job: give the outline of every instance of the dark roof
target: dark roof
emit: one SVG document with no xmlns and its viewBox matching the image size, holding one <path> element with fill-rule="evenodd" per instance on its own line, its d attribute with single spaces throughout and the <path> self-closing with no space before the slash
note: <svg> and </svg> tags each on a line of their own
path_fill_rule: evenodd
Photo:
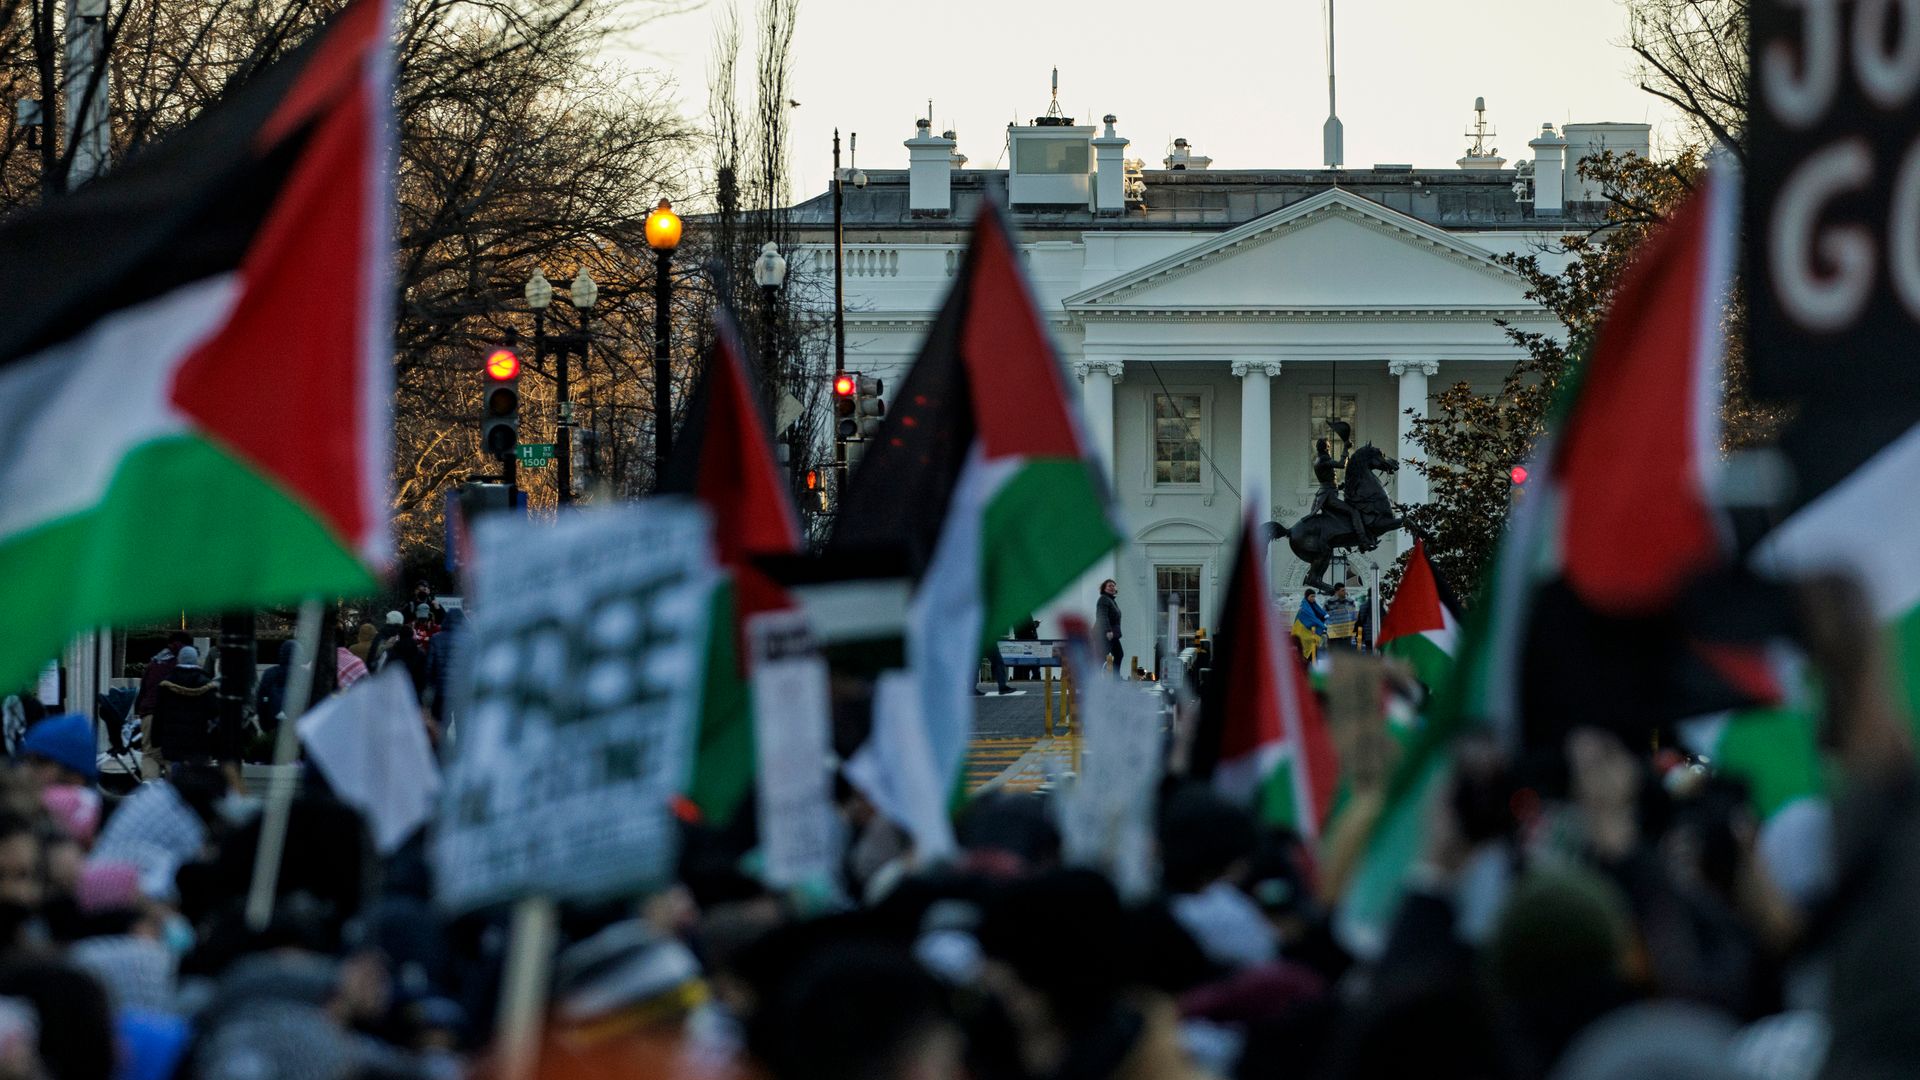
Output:
<svg viewBox="0 0 1920 1080">
<path fill-rule="evenodd" d="M 1145 207 L 1117 216 L 1098 216 L 1083 208 L 1015 209 L 1013 216 L 1024 232 L 1101 230 L 1228 228 L 1309 198 L 1336 186 L 1437 227 L 1466 229 L 1534 229 L 1599 221 L 1602 206 L 1578 203 L 1559 219 L 1536 219 L 1531 205 L 1519 202 L 1512 188 L 1518 174 L 1512 169 L 1482 171 L 1392 168 L 1357 170 L 1145 170 Z M 945 215 L 910 212 L 907 170 L 869 170 L 867 187 L 845 190 L 844 225 L 867 231 L 939 229 L 969 223 L 989 190 L 1004 199 L 1007 171 L 961 169 L 952 171 L 953 213 Z M 791 208 L 790 222 L 801 230 L 832 225 L 832 199 L 830 189 Z"/>
</svg>

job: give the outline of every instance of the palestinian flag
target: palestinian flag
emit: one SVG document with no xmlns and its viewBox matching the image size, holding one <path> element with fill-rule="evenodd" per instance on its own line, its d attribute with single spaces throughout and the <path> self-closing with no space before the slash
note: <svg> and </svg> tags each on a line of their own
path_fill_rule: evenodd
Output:
<svg viewBox="0 0 1920 1080">
<path fill-rule="evenodd" d="M 712 354 L 688 404 L 686 420 L 675 442 L 663 490 L 693 495 L 712 516 L 716 561 L 727 577 L 715 594 L 696 755 L 688 796 L 707 820 L 722 824 L 730 821 L 755 780 L 756 758 L 752 700 L 744 650 L 744 621 L 757 614 L 791 606 L 784 590 L 753 562 L 757 556 L 790 554 L 800 550 L 800 535 L 788 488 L 774 455 L 743 349 L 733 321 L 724 310 L 717 315 Z"/>
<path fill-rule="evenodd" d="M 901 559 L 913 580 L 904 638 L 909 678 L 914 679 L 935 770 L 945 783 L 957 783 L 967 746 L 976 673 L 988 643 L 1059 595 L 1119 542 L 1109 516 L 1104 480 L 1080 430 L 1075 402 L 1023 278 L 1009 228 L 989 201 L 976 221 L 965 261 L 920 354 L 892 397 L 888 413 L 841 497 L 828 555 L 858 558 L 864 554 Z"/>
<path fill-rule="evenodd" d="M 1705 184 L 1644 247 L 1619 283 L 1607 318 L 1527 469 L 1532 478 L 1514 506 L 1481 602 L 1473 609 L 1455 675 L 1409 741 L 1358 874 L 1343 900 L 1339 928 L 1351 948 L 1377 948 L 1425 836 L 1423 806 L 1447 775 L 1453 740 L 1470 728 L 1490 730 L 1522 763 L 1535 748 L 1552 754 L 1571 725 L 1610 727 L 1643 746 L 1651 723 L 1670 723 L 1750 703 L 1740 689 L 1703 677 L 1675 606 L 1693 579 L 1728 558 L 1711 491 L 1718 450 L 1722 321 L 1735 251 L 1737 180 L 1729 157 L 1716 157 Z"/>
<path fill-rule="evenodd" d="M 76 632 L 87 627 L 373 591 L 391 552 L 387 525 L 392 352 L 390 70 L 387 9 L 372 0 L 352 0 L 315 39 L 117 173 L 0 226 L 0 283 L 9 313 L 0 323 L 0 593 L 8 598 L 8 631 L 0 637 L 0 687 L 22 684 Z"/>
<path fill-rule="evenodd" d="M 1338 763 L 1328 727 L 1297 650 L 1276 609 L 1265 577 L 1264 524 L 1250 519 L 1245 522 L 1221 608 L 1212 672 L 1202 699 L 1201 721 L 1189 757 L 1191 775 L 1211 779 L 1216 789 L 1232 800 L 1253 803 L 1263 820 L 1292 829 L 1304 838 L 1315 838 L 1332 805 L 1338 782 Z M 1248 497 L 1247 505 L 1258 505 L 1259 499 Z"/>
<path fill-rule="evenodd" d="M 1428 688 L 1429 696 L 1444 685 L 1452 670 L 1459 643 L 1459 610 L 1450 591 L 1444 585 L 1428 557 L 1424 538 L 1417 537 L 1391 604 L 1383 617 L 1379 640 L 1383 652 L 1407 660 L 1419 680 Z"/>
</svg>

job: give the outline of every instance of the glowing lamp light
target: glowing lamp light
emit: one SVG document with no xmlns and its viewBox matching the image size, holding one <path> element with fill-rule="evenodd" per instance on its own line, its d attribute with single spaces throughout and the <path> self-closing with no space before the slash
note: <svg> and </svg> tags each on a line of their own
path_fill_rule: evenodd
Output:
<svg viewBox="0 0 1920 1080">
<path fill-rule="evenodd" d="M 645 237 L 650 247 L 657 252 L 670 252 L 678 246 L 682 232 L 682 219 L 672 210 L 669 200 L 662 198 L 656 208 L 645 218 L 644 229 Z"/>
<path fill-rule="evenodd" d="M 1514 465 L 1510 472 L 1510 478 L 1512 483 L 1517 486 L 1524 485 L 1527 480 L 1529 475 L 1527 469 L 1521 465 Z"/>
<path fill-rule="evenodd" d="M 805 485 L 807 490 L 812 491 L 818 490 L 820 478 L 819 473 L 817 469 L 809 469 L 806 474 L 805 479 Z"/>
<path fill-rule="evenodd" d="M 520 372 L 520 360 L 516 353 L 509 349 L 501 348 L 491 353 L 486 362 L 486 372 L 489 378 L 502 381 L 516 378 Z"/>
<path fill-rule="evenodd" d="M 856 391 L 856 381 L 851 375 L 843 373 L 836 376 L 834 384 L 834 395 L 842 397 L 849 397 L 854 395 Z"/>
</svg>

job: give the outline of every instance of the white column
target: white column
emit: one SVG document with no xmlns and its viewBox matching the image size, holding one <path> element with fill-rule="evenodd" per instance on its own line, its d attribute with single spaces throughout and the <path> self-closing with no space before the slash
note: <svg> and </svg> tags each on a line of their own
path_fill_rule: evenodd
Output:
<svg viewBox="0 0 1920 1080">
<path fill-rule="evenodd" d="M 1088 435 L 1099 458 L 1110 495 L 1117 495 L 1114 388 L 1121 380 L 1125 366 L 1119 359 L 1076 360 L 1072 365 L 1073 372 L 1082 384 L 1082 406 Z M 1097 562 L 1063 600 L 1051 610 L 1040 614 L 1043 636 L 1057 637 L 1065 635 L 1058 618 L 1069 613 L 1091 622 L 1099 584 L 1107 578 L 1120 579 L 1117 553 Z M 1151 600 L 1141 601 L 1135 597 L 1132 610 L 1144 611 L 1151 606 Z"/>
<path fill-rule="evenodd" d="M 1425 503 L 1430 496 L 1426 479 L 1404 462 L 1410 455 L 1416 456 L 1421 453 L 1412 441 L 1415 417 L 1423 418 L 1427 416 L 1428 378 L 1438 373 L 1439 361 L 1427 358 L 1404 358 L 1389 360 L 1389 371 L 1398 378 L 1398 458 L 1404 463 L 1396 475 L 1397 501 L 1409 504 Z"/>
<path fill-rule="evenodd" d="M 1114 430 L 1114 388 L 1121 380 L 1124 362 L 1116 360 L 1080 360 L 1073 363 L 1074 374 L 1083 384 L 1082 394 L 1083 410 L 1090 436 L 1098 453 L 1109 484 L 1113 484 L 1115 453 Z"/>
<path fill-rule="evenodd" d="M 1274 495 L 1272 481 L 1272 414 L 1271 379 L 1280 373 L 1280 361 L 1268 359 L 1243 359 L 1232 361 L 1231 370 L 1241 381 L 1241 471 L 1240 484 L 1244 500 L 1257 497 L 1262 501 L 1254 509 L 1263 522 L 1270 513 Z"/>
<path fill-rule="evenodd" d="M 94 699 L 99 690 L 100 676 L 99 668 L 100 652 L 95 631 L 87 630 L 76 636 L 69 644 L 64 658 L 67 677 L 66 691 L 63 706 L 66 711 L 92 716 L 94 712 Z"/>
</svg>

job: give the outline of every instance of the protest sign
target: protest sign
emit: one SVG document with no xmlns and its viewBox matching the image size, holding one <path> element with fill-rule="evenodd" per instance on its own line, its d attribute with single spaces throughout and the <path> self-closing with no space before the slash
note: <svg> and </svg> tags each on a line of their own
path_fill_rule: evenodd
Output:
<svg viewBox="0 0 1920 1080">
<path fill-rule="evenodd" d="M 702 677 L 709 602 L 718 577 L 711 561 L 706 514 L 691 503 L 655 500 L 592 514 L 564 515 L 552 525 L 499 516 L 475 524 L 472 638 L 454 694 L 463 726 L 440 806 L 434 857 L 443 907 L 455 911 L 538 892 L 557 899 L 590 898 L 643 888 L 670 879 L 678 845 L 669 803 L 688 777 Z"/>
<path fill-rule="evenodd" d="M 1124 898 L 1137 899 L 1151 895 L 1155 885 L 1152 851 L 1155 792 L 1161 777 L 1163 738 L 1160 695 L 1146 692 L 1103 671 L 1082 638 L 1067 647 L 1064 653 L 1079 685 L 1079 713 L 1083 743 L 1078 774 L 1064 796 L 1061 811 L 1063 853 L 1068 863 L 1100 870 L 1109 875 Z"/>
<path fill-rule="evenodd" d="M 901 826 L 913 840 L 917 857 L 927 863 L 950 857 L 957 848 L 948 812 L 950 785 L 943 780 L 924 724 L 919 685 L 913 672 L 892 669 L 881 674 L 875 685 L 873 704 L 873 732 L 867 743 L 856 752 L 845 769 L 846 778 L 868 798 L 884 816 Z"/>
<path fill-rule="evenodd" d="M 757 752 L 758 815 L 767 882 L 782 888 L 831 878 L 837 868 L 841 838 L 840 825 L 831 802 L 829 686 L 827 664 L 803 614 L 796 610 L 761 613 L 746 620 Z"/>
<path fill-rule="evenodd" d="M 362 813 L 379 853 L 390 856 L 429 819 L 441 781 L 411 680 L 403 666 L 391 665 L 381 672 L 358 682 L 346 692 L 330 696 L 300 718 L 296 729 L 312 763 L 320 769 L 340 799 Z"/>
</svg>

